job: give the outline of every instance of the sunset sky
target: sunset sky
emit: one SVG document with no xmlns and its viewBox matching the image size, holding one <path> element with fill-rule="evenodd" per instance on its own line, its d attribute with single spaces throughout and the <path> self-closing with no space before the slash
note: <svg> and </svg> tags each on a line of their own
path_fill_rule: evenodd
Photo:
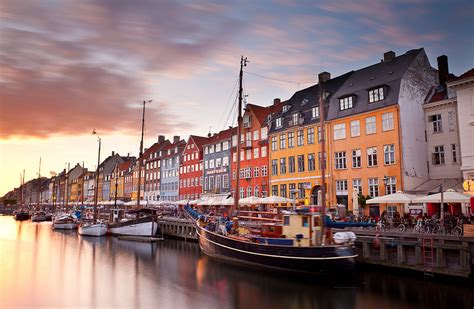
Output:
<svg viewBox="0 0 474 309">
<path fill-rule="evenodd" d="M 275 97 L 287 99 L 297 90 L 309 86 L 316 81 L 318 72 L 329 71 L 334 76 L 378 62 L 389 49 L 401 54 L 411 49 L 425 47 L 432 66 L 436 67 L 436 56 L 447 54 L 451 73 L 459 75 L 474 66 L 474 1 L 385 0 L 339 1 L 220 1 L 216 2 L 188 1 L 68 1 L 64 0 L 36 1 L 2 0 L 0 6 L 0 196 L 19 185 L 21 170 L 26 169 L 26 180 L 37 177 L 39 158 L 42 157 L 41 175 L 50 177 L 50 171 L 60 172 L 70 162 L 71 166 L 83 162 L 87 168 L 96 169 L 97 139 L 89 133 L 95 128 L 103 140 L 102 159 L 114 150 L 123 155 L 137 155 L 139 147 L 141 107 L 140 101 L 154 99 L 147 109 L 145 146 L 151 146 L 159 134 L 186 138 L 190 134 L 203 135 L 223 129 L 235 118 L 231 106 L 235 101 L 240 56 L 244 54 L 250 60 L 244 76 L 244 84 L 248 102 L 260 105 L 270 105 Z"/>
</svg>

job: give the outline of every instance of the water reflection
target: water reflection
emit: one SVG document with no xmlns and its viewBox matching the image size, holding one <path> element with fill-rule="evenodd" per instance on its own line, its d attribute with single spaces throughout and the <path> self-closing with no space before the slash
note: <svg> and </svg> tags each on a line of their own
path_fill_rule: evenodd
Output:
<svg viewBox="0 0 474 309">
<path fill-rule="evenodd" d="M 471 283 L 464 282 L 459 284 L 424 281 L 417 277 L 365 271 L 356 273 L 353 278 L 339 278 L 292 275 L 270 271 L 257 270 L 221 262 L 201 254 L 197 243 L 169 240 L 157 243 L 143 243 L 120 240 L 114 237 L 80 237 L 76 231 L 52 231 L 50 223 L 15 222 L 11 217 L 0 217 L 0 308 L 21 307 L 73 307 L 92 308 L 96 307 L 227 308 L 372 308 L 429 306 L 434 307 L 472 308 L 474 302 Z"/>
</svg>

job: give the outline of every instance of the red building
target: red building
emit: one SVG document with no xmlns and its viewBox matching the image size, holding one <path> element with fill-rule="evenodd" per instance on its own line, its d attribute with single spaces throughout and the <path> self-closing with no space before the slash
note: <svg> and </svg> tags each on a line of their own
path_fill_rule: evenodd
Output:
<svg viewBox="0 0 474 309">
<path fill-rule="evenodd" d="M 203 145 L 209 139 L 205 137 L 190 135 L 182 154 L 183 159 L 179 169 L 179 200 L 186 199 L 192 200 L 202 196 L 203 177 Z"/>
<path fill-rule="evenodd" d="M 243 119 L 242 131 L 240 140 L 241 144 L 240 159 L 240 169 L 239 198 L 249 197 L 253 195 L 259 197 L 264 197 L 268 196 L 269 184 L 269 164 L 268 133 L 269 129 L 267 125 L 271 116 L 281 105 L 277 98 L 272 106 L 266 107 L 251 104 L 247 104 L 244 112 Z M 236 161 L 237 159 L 235 149 L 233 149 L 232 160 L 232 188 L 235 188 L 236 172 Z"/>
</svg>

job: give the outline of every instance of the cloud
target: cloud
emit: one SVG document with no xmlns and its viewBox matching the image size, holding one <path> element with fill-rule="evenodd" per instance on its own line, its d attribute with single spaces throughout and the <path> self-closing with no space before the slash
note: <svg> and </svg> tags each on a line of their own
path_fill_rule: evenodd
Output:
<svg viewBox="0 0 474 309">
<path fill-rule="evenodd" d="M 107 131 L 119 130 L 125 132 L 136 129 L 137 125 L 130 103 L 137 104 L 159 85 L 149 85 L 145 76 L 155 73 L 173 77 L 184 77 L 192 75 L 199 67 L 199 63 L 211 56 L 216 48 L 229 45 L 229 39 L 241 26 L 241 22 L 225 13 L 231 9 L 227 4 L 198 4 L 181 5 L 174 2 L 145 1 L 138 4 L 128 1 L 105 1 L 98 3 L 67 1 L 51 3 L 47 2 L 34 2 L 27 5 L 14 1 L 5 1 L 0 15 L 2 22 L 0 26 L 0 62 L 2 69 L 0 80 L 0 109 L 2 116 L 0 123 L 0 138 L 19 136 L 47 137 L 54 134 L 75 134 L 89 131 L 93 127 Z M 172 131 L 175 126 L 191 126 L 191 124 L 181 121 L 178 114 L 171 114 L 163 105 L 159 113 L 151 108 L 151 116 L 155 121 L 155 128 L 165 133 Z"/>
</svg>

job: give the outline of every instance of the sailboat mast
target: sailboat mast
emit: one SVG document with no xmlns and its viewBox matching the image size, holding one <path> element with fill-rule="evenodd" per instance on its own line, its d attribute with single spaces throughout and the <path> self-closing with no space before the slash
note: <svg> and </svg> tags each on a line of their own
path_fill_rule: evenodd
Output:
<svg viewBox="0 0 474 309">
<path fill-rule="evenodd" d="M 320 112 L 321 141 L 321 178 L 322 182 L 321 189 L 321 213 L 322 217 L 321 230 L 321 244 L 324 238 L 325 232 L 326 208 L 326 189 L 325 174 L 326 170 L 325 147 L 325 103 L 324 92 L 325 94 L 324 86 L 324 82 L 326 82 L 326 74 L 323 72 L 318 75 L 319 92 Z"/>
<path fill-rule="evenodd" d="M 239 186 L 240 174 L 240 160 L 241 142 L 242 120 L 243 122 L 242 115 L 242 107 L 243 89 L 242 85 L 243 73 L 243 67 L 247 65 L 248 59 L 241 56 L 240 66 L 239 83 L 239 90 L 238 111 L 237 136 L 236 159 L 237 163 L 236 164 L 236 177 L 234 193 L 234 201 L 233 210 L 238 210 L 238 204 L 240 192 Z"/>
<path fill-rule="evenodd" d="M 94 222 L 96 221 L 97 217 L 97 210 L 98 194 L 99 174 L 100 157 L 101 147 L 101 139 L 102 138 L 98 137 L 98 143 L 99 141 L 98 150 L 98 158 L 95 179 L 95 183 L 94 202 L 94 212 L 93 216 L 94 218 Z"/>
<path fill-rule="evenodd" d="M 40 205 L 40 201 L 41 187 L 40 185 L 41 181 L 41 158 L 40 156 L 39 163 L 38 179 L 37 194 L 37 206 L 39 209 Z"/>
<path fill-rule="evenodd" d="M 144 133 L 145 113 L 145 106 L 146 104 L 151 102 L 153 100 L 149 100 L 147 101 L 143 101 L 142 121 L 141 134 L 140 148 L 139 152 L 138 173 L 138 189 L 137 204 L 137 208 L 141 207 L 140 206 L 141 192 L 141 175 L 142 163 L 143 157 L 142 159 L 143 151 L 143 145 Z"/>
</svg>

